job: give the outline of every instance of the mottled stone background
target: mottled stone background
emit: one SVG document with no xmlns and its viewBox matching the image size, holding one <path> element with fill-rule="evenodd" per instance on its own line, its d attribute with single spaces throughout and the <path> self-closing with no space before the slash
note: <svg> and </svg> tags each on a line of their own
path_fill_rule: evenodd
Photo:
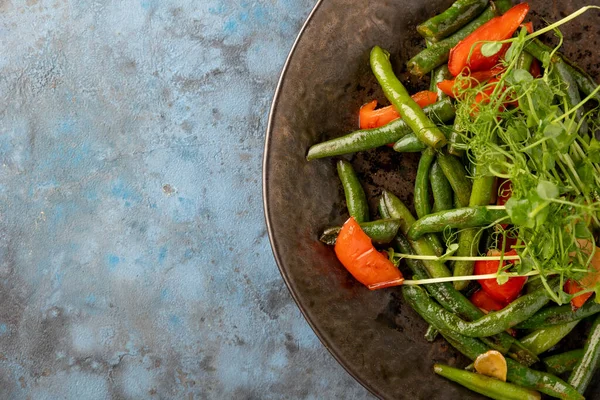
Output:
<svg viewBox="0 0 600 400">
<path fill-rule="evenodd" d="M 0 0 L 0 399 L 72 399 L 369 398 L 369 394 L 334 361 L 314 335 L 292 301 L 274 263 L 265 228 L 261 198 L 261 160 L 268 111 L 279 73 L 296 34 L 315 0 L 126 0 Z"/>
</svg>

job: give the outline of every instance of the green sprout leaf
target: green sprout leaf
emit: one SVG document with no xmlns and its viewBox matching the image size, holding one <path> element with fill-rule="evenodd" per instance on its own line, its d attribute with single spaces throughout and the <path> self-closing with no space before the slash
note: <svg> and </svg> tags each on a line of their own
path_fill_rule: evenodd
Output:
<svg viewBox="0 0 600 400">
<path fill-rule="evenodd" d="M 451 256 L 457 251 L 459 247 L 458 243 L 451 243 L 447 248 L 447 250 L 445 254 L 440 257 L 439 261 L 445 261 L 446 258 Z"/>
<path fill-rule="evenodd" d="M 533 77 L 528 71 L 521 69 L 516 69 L 515 71 L 514 69 L 512 76 L 515 82 L 519 84 L 528 83 L 532 81 L 533 81 Z"/>
<path fill-rule="evenodd" d="M 543 133 L 545 137 L 550 138 L 556 138 L 563 134 L 564 130 L 563 126 L 559 124 L 548 124 L 544 129 Z"/>
<path fill-rule="evenodd" d="M 495 55 L 496 54 L 501 50 L 502 46 L 502 44 L 498 42 L 490 42 L 483 44 L 481 48 L 481 54 L 486 57 L 490 57 Z"/>
<path fill-rule="evenodd" d="M 505 272 L 501 272 L 500 274 L 499 272 L 497 279 L 496 279 L 498 284 L 501 285 L 505 284 L 509 279 L 510 278 Z"/>
<path fill-rule="evenodd" d="M 521 258 L 520 262 L 521 261 L 517 266 L 517 272 L 522 275 L 527 273 L 533 270 L 535 265 L 534 261 L 533 260 L 529 254 Z"/>
<path fill-rule="evenodd" d="M 540 198 L 545 199 L 554 199 L 558 197 L 559 193 L 558 187 L 554 183 L 547 181 L 542 180 L 538 184 L 536 190 Z"/>
<path fill-rule="evenodd" d="M 552 153 L 548 152 L 544 152 L 542 158 L 543 167 L 545 171 L 549 171 L 555 168 L 555 157 Z"/>
<path fill-rule="evenodd" d="M 594 184 L 594 171 L 592 167 L 589 163 L 583 162 L 581 164 L 577 166 L 576 170 L 579 177 L 582 183 L 587 187 L 589 187 Z"/>
<path fill-rule="evenodd" d="M 578 222 L 575 226 L 575 234 L 576 238 L 581 239 L 586 239 L 593 238 L 593 236 L 586 223 L 582 222 Z"/>
<path fill-rule="evenodd" d="M 600 163 L 600 142 L 594 138 L 592 138 L 589 145 L 588 156 L 588 158 L 591 162 L 596 163 Z"/>
<path fill-rule="evenodd" d="M 521 199 L 517 200 L 516 198 L 512 197 L 505 204 L 507 212 L 510 217 L 512 222 L 517 225 L 527 226 L 533 228 L 528 216 L 530 208 L 530 202 L 526 199 Z"/>
</svg>

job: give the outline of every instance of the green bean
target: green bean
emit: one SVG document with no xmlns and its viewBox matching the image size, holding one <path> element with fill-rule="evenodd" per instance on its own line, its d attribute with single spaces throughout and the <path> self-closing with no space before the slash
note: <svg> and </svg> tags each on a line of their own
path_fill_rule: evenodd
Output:
<svg viewBox="0 0 600 400">
<path fill-rule="evenodd" d="M 546 45 L 536 38 L 528 42 L 525 48 L 526 51 L 542 62 L 548 61 L 552 63 L 556 63 L 562 59 L 567 64 L 566 68 L 574 79 L 580 91 L 587 96 L 591 94 L 595 90 L 598 85 L 595 80 L 584 71 L 578 67 L 570 60 L 558 52 L 555 52 L 552 58 L 545 60 L 552 53 L 553 49 Z M 593 97 L 596 101 L 600 102 L 600 93 L 596 93 Z"/>
<path fill-rule="evenodd" d="M 533 60 L 533 56 L 529 53 L 525 51 L 521 52 L 517 60 L 516 68 L 518 69 L 522 69 L 528 72 L 530 71 Z"/>
<path fill-rule="evenodd" d="M 554 375 L 534 370 L 527 367 L 511 359 L 507 359 L 507 381 L 532 389 L 537 390 L 543 393 L 556 398 L 574 400 L 584 399 L 573 387 Z M 480 340 L 462 335 L 460 333 L 448 331 L 440 331 L 443 337 L 455 348 L 469 359 L 474 360 L 481 354 L 485 353 L 488 349 Z"/>
<path fill-rule="evenodd" d="M 541 399 L 541 395 L 537 392 L 522 387 L 480 374 L 470 372 L 440 364 L 434 364 L 434 372 L 450 380 L 460 384 L 473 391 L 484 395 L 490 398 L 500 400 L 537 400 Z"/>
<path fill-rule="evenodd" d="M 565 372 L 569 372 L 573 370 L 575 366 L 583 356 L 585 350 L 581 349 L 577 349 L 563 353 L 562 353 L 547 357 L 542 360 L 549 372 L 557 375 Z"/>
<path fill-rule="evenodd" d="M 496 180 L 494 176 L 485 175 L 481 175 L 474 180 L 469 199 L 469 206 L 474 207 L 485 206 L 489 204 L 492 196 Z M 459 247 L 455 255 L 462 257 L 477 255 L 477 251 L 480 239 L 477 229 L 468 229 L 460 232 L 458 239 Z M 465 276 L 473 274 L 474 266 L 474 262 L 462 260 L 454 262 L 454 276 Z M 468 285 L 469 281 L 456 281 L 454 284 L 458 290 L 463 290 Z M 494 215 L 492 211 L 488 218 L 503 218 L 506 216 Z"/>
<path fill-rule="evenodd" d="M 520 343 L 520 341 L 515 339 L 512 345 L 508 354 L 511 358 L 515 360 L 521 364 L 526 366 L 530 366 L 534 364 L 539 361 L 539 358 Z M 506 333 L 507 336 L 512 337 Z"/>
<path fill-rule="evenodd" d="M 513 4 L 511 0 L 495 0 L 491 2 L 491 4 L 494 9 L 495 13 L 500 15 L 503 14 L 511 8 L 512 8 Z"/>
<path fill-rule="evenodd" d="M 490 204 L 490 200 L 494 191 L 496 178 L 491 175 L 483 175 L 476 178 L 473 182 L 472 190 L 470 194 L 469 201 L 469 206 L 485 206 Z M 477 169 L 476 176 L 479 172 Z"/>
<path fill-rule="evenodd" d="M 428 148 L 424 143 L 420 141 L 414 133 L 411 133 L 398 140 L 394 145 L 393 148 L 396 152 L 404 153 L 408 153 L 417 152 L 423 151 Z M 450 136 L 452 128 L 447 126 L 439 126 L 439 128 L 444 134 L 447 138 Z"/>
<path fill-rule="evenodd" d="M 464 39 L 475 30 L 495 16 L 495 12 L 493 7 L 489 6 L 476 18 L 456 32 L 447 38 L 432 44 L 429 48 L 425 49 L 409 60 L 407 64 L 408 69 L 413 75 L 422 76 L 428 73 L 438 66 L 447 62 L 450 50 L 458 44 L 458 42 Z M 496 8 L 503 12 L 510 8 L 512 4 L 510 0 L 500 0 L 495 2 Z"/>
<path fill-rule="evenodd" d="M 424 286 L 427 290 L 443 307 L 465 319 L 472 320 L 478 319 L 484 315 L 482 311 L 474 305 L 463 295 L 454 289 L 449 282 L 432 284 Z M 426 279 L 430 276 L 420 260 L 406 259 L 406 262 L 412 271 L 414 279 Z M 402 233 L 398 234 L 394 243 L 403 254 L 414 254 L 414 251 L 409 242 Z"/>
<path fill-rule="evenodd" d="M 572 322 L 536 330 L 521 339 L 520 342 L 534 354 L 540 354 L 548 350 L 560 342 L 565 336 L 569 334 L 579 321 Z"/>
<path fill-rule="evenodd" d="M 429 234 L 424 236 L 425 239 L 433 250 L 435 255 L 439 257 L 443 255 L 445 251 L 444 246 L 441 241 L 436 235 L 432 234 Z"/>
<path fill-rule="evenodd" d="M 518 385 L 539 391 L 550 396 L 562 399 L 575 400 L 583 400 L 584 398 L 573 387 L 554 375 L 534 370 L 527 367 L 511 359 L 507 359 L 507 380 Z M 474 360 L 480 355 L 489 350 L 479 339 L 466 336 L 454 331 L 446 330 L 439 330 L 443 337 L 454 347 L 468 358 Z M 428 320 L 430 313 L 422 314 L 417 311 L 426 321 L 433 325 L 432 321 Z M 408 286 L 404 286 L 403 290 L 405 298 L 407 294 L 404 291 Z"/>
<path fill-rule="evenodd" d="M 444 152 L 438 154 L 437 160 L 440 165 L 454 192 L 457 195 L 459 203 L 461 207 L 468 207 L 472 188 L 472 184 L 466 174 L 465 168 L 459 159 Z"/>
<path fill-rule="evenodd" d="M 427 148 L 422 154 L 418 164 L 414 192 L 414 204 L 416 213 L 418 218 L 421 218 L 431 213 L 429 176 L 429 172 L 432 164 L 435 159 L 436 154 L 434 148 Z"/>
<path fill-rule="evenodd" d="M 537 276 L 529 277 L 525 286 L 525 293 L 531 293 L 531 292 L 536 290 L 543 285 L 543 282 L 539 275 Z"/>
<path fill-rule="evenodd" d="M 432 342 L 435 341 L 435 340 L 439 334 L 439 331 L 435 328 L 430 325 L 427 330 L 424 336 L 425 338 L 428 342 Z"/>
<path fill-rule="evenodd" d="M 461 135 L 465 131 L 460 124 L 458 120 L 455 120 L 452 131 L 449 136 L 449 140 L 448 151 L 449 154 L 458 157 L 462 157 L 464 154 L 464 150 L 459 147 L 464 144 L 464 139 Z"/>
<path fill-rule="evenodd" d="M 429 170 L 435 158 L 435 150 L 432 148 L 428 148 L 423 153 L 420 159 L 415 180 L 414 199 L 414 204 L 416 212 L 419 217 L 427 215 L 431 212 L 430 196 L 429 189 Z M 433 235 L 425 235 L 425 238 L 436 252 L 439 255 L 443 254 L 444 248 L 440 240 L 437 236 L 432 234 Z"/>
<path fill-rule="evenodd" d="M 438 101 L 447 97 L 449 97 L 436 85 L 445 80 L 449 79 L 453 79 L 453 75 L 449 72 L 447 64 L 443 64 L 432 71 L 432 76 L 430 82 L 430 91 L 435 92 L 437 96 Z"/>
<path fill-rule="evenodd" d="M 453 208 L 453 192 L 449 182 L 445 176 L 437 160 L 433 164 L 430 171 L 430 180 L 434 202 L 434 212 L 448 210 Z"/>
<path fill-rule="evenodd" d="M 391 217 L 388 210 L 387 211 L 387 207 L 385 203 L 385 200 L 382 196 L 379 200 L 378 205 L 378 211 L 382 219 L 390 219 Z"/>
<path fill-rule="evenodd" d="M 432 214 L 427 215 L 417 220 L 411 227 L 408 233 L 408 239 L 418 239 L 427 233 L 440 232 L 447 228 L 456 228 L 460 229 L 478 227 L 490 225 L 496 221 L 501 220 L 508 223 L 508 215 L 505 209 L 492 209 L 485 206 L 477 206 L 473 207 L 466 207 L 442 211 Z"/>
<path fill-rule="evenodd" d="M 400 223 L 399 219 L 382 219 L 369 222 L 360 223 L 361 229 L 372 239 L 374 243 L 381 244 L 390 243 L 396 235 L 399 229 Z M 337 226 L 325 229 L 319 240 L 327 245 L 335 245 L 336 240 L 341 228 Z"/>
<path fill-rule="evenodd" d="M 597 316 L 595 319 L 585 345 L 584 349 L 584 353 L 581 359 L 576 365 L 569 378 L 569 383 L 575 387 L 579 393 L 583 394 L 585 391 L 598 367 L 600 360 L 600 316 Z"/>
<path fill-rule="evenodd" d="M 363 151 L 383 146 L 389 143 L 393 143 L 408 134 L 412 132 L 410 127 L 403 119 L 398 118 L 381 127 L 371 129 L 359 130 L 346 135 L 313 145 L 310 148 L 307 155 L 307 160 L 311 160 L 321 158 L 347 154 Z M 455 109 L 448 97 L 434 104 L 424 107 L 423 112 L 435 121 L 441 123 L 451 120 L 455 114 Z"/>
<path fill-rule="evenodd" d="M 587 96 L 588 96 L 596 89 L 598 85 L 596 81 L 586 72 L 582 70 L 577 66 L 573 64 L 570 64 L 570 60 L 563 58 L 567 63 L 567 67 L 569 71 L 575 80 L 580 91 Z M 593 95 L 593 99 L 600 103 L 600 93 L 597 92 Z"/>
<path fill-rule="evenodd" d="M 435 42 L 445 38 L 458 30 L 468 23 L 482 12 L 488 4 L 488 0 L 457 0 L 446 10 L 440 14 L 433 17 L 422 23 L 417 26 L 417 30 L 422 36 Z"/>
<path fill-rule="evenodd" d="M 508 372 L 507 375 L 507 380 L 518 385 L 539 391 L 550 396 L 566 400 L 586 400 L 583 396 L 577 392 L 575 388 L 554 375 L 531 369 L 520 364 L 511 359 L 507 359 Z"/>
<path fill-rule="evenodd" d="M 386 191 L 383 192 L 383 197 L 389 213 L 392 218 L 400 219 L 400 230 L 404 235 L 409 230 L 411 225 L 415 222 L 415 218 L 404 204 L 394 195 Z M 431 277 L 448 277 L 452 275 L 444 263 L 436 260 L 425 260 L 423 263 Z M 422 238 L 417 240 L 411 240 L 410 243 L 416 252 L 421 255 L 436 255 L 436 251 L 426 239 Z"/>
<path fill-rule="evenodd" d="M 447 141 L 445 136 L 434 123 L 423 111 L 419 105 L 412 99 L 406 89 L 394 74 L 389 58 L 389 53 L 376 45 L 371 51 L 370 60 L 371 68 L 376 78 L 381 86 L 386 97 L 394 106 L 407 124 L 421 141 L 428 146 L 435 148 L 440 148 L 446 145 Z"/>
<path fill-rule="evenodd" d="M 561 59 L 553 64 L 553 67 L 551 71 L 551 76 L 560 84 L 564 94 L 563 99 L 566 104 L 565 111 L 568 111 L 576 106 L 581 102 L 581 98 L 575 78 L 572 75 L 566 63 Z M 585 119 L 579 126 L 579 135 L 586 135 L 588 128 Z M 584 109 L 580 107 L 576 110 L 575 115 L 576 116 L 575 121 L 578 122 L 583 118 Z"/>
<path fill-rule="evenodd" d="M 399 140 L 394 144 L 393 148 L 396 152 L 405 153 L 409 153 L 420 152 L 428 148 L 427 146 L 417 138 L 414 133 L 405 136 Z"/>
<path fill-rule="evenodd" d="M 472 360 L 476 359 L 478 355 L 484 353 L 489 349 L 486 347 L 495 348 L 487 343 L 487 338 L 472 338 L 453 331 L 440 331 L 440 334 L 455 348 L 460 352 Z M 528 367 L 539 361 L 539 358 L 524 347 L 519 341 L 515 339 L 507 333 L 503 333 L 500 335 L 505 335 L 513 339 L 514 341 L 508 354 L 511 358 L 520 364 Z"/>
<path fill-rule="evenodd" d="M 544 44 L 538 39 L 533 39 L 526 43 L 524 50 L 543 63 L 548 62 L 557 62 L 561 58 L 558 53 L 554 53 L 553 58 L 547 59 L 552 53 L 553 49 L 548 46 Z"/>
<path fill-rule="evenodd" d="M 337 167 L 338 175 L 342 183 L 345 195 L 346 202 L 349 213 L 358 223 L 369 221 L 369 210 L 366 195 L 351 164 L 347 161 L 343 160 L 338 160 Z"/>
<path fill-rule="evenodd" d="M 461 204 L 459 199 L 457 195 L 453 191 L 453 202 L 454 208 L 459 208 L 464 206 Z"/>
<path fill-rule="evenodd" d="M 600 312 L 600 304 L 594 301 L 588 301 L 581 307 L 574 311 L 569 304 L 561 306 L 554 306 L 546 308 L 537 313 L 532 317 L 516 326 L 517 329 L 536 329 L 549 327 L 574 321 L 577 321 Z"/>
<path fill-rule="evenodd" d="M 467 320 L 475 320 L 484 316 L 484 313 L 472 303 L 461 293 L 454 288 L 450 282 L 425 285 L 426 290 L 446 309 L 458 315 Z M 504 332 L 482 339 L 488 346 L 504 354 L 510 351 L 509 355 L 520 362 L 530 365 L 538 361 L 535 355 L 532 354 L 521 346 L 516 339 Z M 406 259 L 405 261 L 412 271 L 414 279 L 425 279 L 429 277 L 426 269 L 423 265 L 421 261 L 413 259 Z M 414 251 L 409 242 L 403 234 L 399 233 L 395 239 L 394 244 L 401 253 L 408 254 L 414 254 Z"/>
<path fill-rule="evenodd" d="M 423 289 L 416 286 L 404 285 L 403 291 L 408 302 L 420 315 L 429 314 L 428 322 L 440 330 L 453 330 L 461 333 L 466 336 L 475 337 L 486 337 L 500 333 L 526 319 L 532 315 L 549 301 L 549 295 L 545 289 L 541 289 L 531 294 L 520 297 L 501 310 L 484 316 L 472 322 L 466 322 L 454 314 L 444 309 L 429 297 Z"/>
<path fill-rule="evenodd" d="M 459 232 L 458 237 L 458 248 L 455 254 L 458 257 L 472 257 L 477 255 L 478 248 L 477 244 L 479 235 L 477 229 L 467 229 Z M 454 262 L 453 269 L 453 274 L 456 276 L 466 276 L 472 274 L 474 267 L 474 262 L 470 261 L 460 261 L 458 260 Z M 454 287 L 458 290 L 464 290 L 470 281 L 454 281 Z"/>
</svg>

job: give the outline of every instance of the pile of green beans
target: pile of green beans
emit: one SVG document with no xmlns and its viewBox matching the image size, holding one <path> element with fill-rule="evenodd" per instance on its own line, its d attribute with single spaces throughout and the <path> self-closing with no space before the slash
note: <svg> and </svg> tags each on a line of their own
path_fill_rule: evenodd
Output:
<svg viewBox="0 0 600 400">
<path fill-rule="evenodd" d="M 544 276 L 529 284 L 523 294 L 499 311 L 485 313 L 469 300 L 466 288 L 478 288 L 479 284 L 468 281 L 474 270 L 474 256 L 480 255 L 479 241 L 483 230 L 489 238 L 493 226 L 512 223 L 505 206 L 496 206 L 497 178 L 489 173 L 488 166 L 471 159 L 462 142 L 465 130 L 453 121 L 456 112 L 453 101 L 437 87 L 437 83 L 452 78 L 446 64 L 450 49 L 480 26 L 511 7 L 511 0 L 457 0 L 450 8 L 419 25 L 416 30 L 426 39 L 427 47 L 407 62 L 408 71 L 417 76 L 431 73 L 430 90 L 437 94 L 437 102 L 421 109 L 392 70 L 389 53 L 378 46 L 372 48 L 369 60 L 372 71 L 385 96 L 402 117 L 380 127 L 360 130 L 310 146 L 306 160 L 346 156 L 336 164 L 349 216 L 353 217 L 374 244 L 401 256 L 420 257 L 402 259 L 412 274 L 413 283 L 402 286 L 403 299 L 430 325 L 424 335 L 427 341 L 436 341 L 439 335 L 472 361 L 492 348 L 505 355 L 508 368 L 507 382 L 439 364 L 434 365 L 434 372 L 477 392 L 496 399 L 540 399 L 540 393 L 562 399 L 584 399 L 583 394 L 600 365 L 600 303 L 591 300 L 575 311 L 571 306 L 552 303 L 548 288 L 559 288 L 560 279 Z M 421 153 L 417 168 L 414 189 L 414 216 L 407 205 L 389 191 L 382 189 L 376 214 L 371 212 L 363 186 L 347 155 L 392 144 L 397 153 Z M 561 101 L 566 108 L 570 109 L 595 90 L 597 85 L 592 78 L 561 54 L 536 39 L 529 40 L 516 62 L 517 68 L 529 70 L 535 59 L 543 62 L 550 72 L 550 78 L 565 88 Z M 555 351 L 565 337 L 586 317 L 594 321 L 584 348 L 561 353 Z M 322 243 L 333 246 L 341 229 L 340 225 L 325 227 L 320 237 Z M 589 135 L 582 109 L 577 111 L 580 135 Z M 453 276 L 464 278 L 420 285 L 415 281 Z M 449 251 L 456 257 L 453 262 L 445 261 Z M 500 140 L 495 134 L 490 143 L 497 144 Z M 557 376 L 569 373 L 567 382 Z M 593 97 L 600 105 L 600 93 Z"/>
<path fill-rule="evenodd" d="M 407 66 L 410 72 L 418 76 L 422 76 L 433 70 L 437 67 L 447 62 L 450 50 L 475 30 L 494 17 L 498 13 L 504 12 L 512 6 L 511 0 L 497 0 L 489 6 L 479 15 L 474 19 L 451 35 L 433 44 L 418 54 L 408 61 Z"/>
</svg>

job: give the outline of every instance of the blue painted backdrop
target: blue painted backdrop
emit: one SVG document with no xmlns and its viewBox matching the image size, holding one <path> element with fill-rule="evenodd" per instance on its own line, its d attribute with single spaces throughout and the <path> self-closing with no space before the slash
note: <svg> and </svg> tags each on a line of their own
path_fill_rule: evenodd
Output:
<svg viewBox="0 0 600 400">
<path fill-rule="evenodd" d="M 264 225 L 261 198 L 261 159 L 268 111 L 280 69 L 298 31 L 315 0 L 134 0 L 0 0 L 0 399 L 283 398 L 368 398 L 369 394 L 341 369 L 317 340 L 289 296 L 273 260 Z"/>
</svg>

